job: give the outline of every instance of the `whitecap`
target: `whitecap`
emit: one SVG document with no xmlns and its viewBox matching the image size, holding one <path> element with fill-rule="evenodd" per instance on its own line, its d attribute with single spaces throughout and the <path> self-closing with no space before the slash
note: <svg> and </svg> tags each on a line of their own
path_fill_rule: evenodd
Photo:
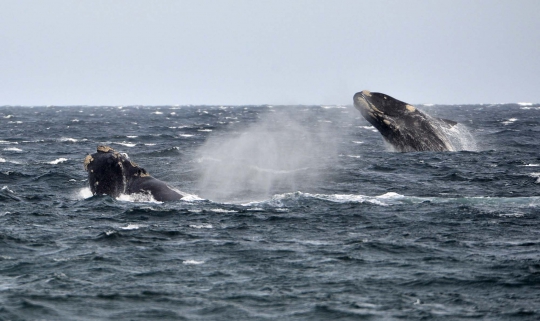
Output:
<svg viewBox="0 0 540 321">
<path fill-rule="evenodd" d="M 190 260 L 187 260 L 182 262 L 184 263 L 182 264 L 187 265 L 198 265 L 206 263 L 203 261 Z"/>
<path fill-rule="evenodd" d="M 185 134 L 181 134 L 178 136 L 185 137 L 192 137 L 195 135 Z"/>
<path fill-rule="evenodd" d="M 352 141 L 352 143 L 357 144 L 364 144 L 364 142 L 362 141 Z"/>
<path fill-rule="evenodd" d="M 515 118 L 511 118 L 507 120 L 502 122 L 502 124 L 507 125 L 511 124 L 517 121 L 519 119 Z"/>
<path fill-rule="evenodd" d="M 135 230 L 140 228 L 141 227 L 137 224 L 128 224 L 128 225 L 124 227 L 119 227 L 123 230 Z"/>
<path fill-rule="evenodd" d="M 66 138 L 64 137 L 57 140 L 60 142 L 74 142 L 72 143 L 78 142 L 78 140 L 73 138 L 68 138 L 70 137 Z"/>
<path fill-rule="evenodd" d="M 119 142 L 117 142 L 113 143 L 119 145 L 120 145 L 128 147 L 135 147 L 136 145 L 136 143 Z"/>
<path fill-rule="evenodd" d="M 4 144 L 8 145 L 13 144 L 18 144 L 18 142 L 11 142 L 3 140 L 0 140 L 0 144 Z"/>
<path fill-rule="evenodd" d="M 9 119 L 11 118 L 15 116 L 12 115 L 8 115 L 6 116 L 5 116 L 2 118 Z"/>
<path fill-rule="evenodd" d="M 535 183 L 540 184 L 540 173 L 530 173 L 529 176 L 534 178 L 538 178 L 537 179 L 535 182 Z"/>
<path fill-rule="evenodd" d="M 347 194 L 334 194 L 330 195 L 320 194 L 311 195 L 316 198 L 325 200 L 338 203 L 347 203 L 351 202 L 356 203 L 369 203 L 384 206 L 389 205 L 376 199 L 375 198 L 363 195 Z"/>
<path fill-rule="evenodd" d="M 521 213 L 510 213 L 506 214 L 499 214 L 499 217 L 509 217 L 520 218 L 525 216 L 525 214 Z"/>
<path fill-rule="evenodd" d="M 212 132 L 212 130 L 210 129 L 200 129 L 197 131 L 202 132 Z"/>
<path fill-rule="evenodd" d="M 56 165 L 60 163 L 62 163 L 68 161 L 68 159 L 66 158 L 59 158 L 55 160 L 50 162 L 47 162 L 47 164 Z"/>
<path fill-rule="evenodd" d="M 534 103 L 526 102 L 518 102 L 517 104 L 521 106 L 532 106 L 533 104 Z"/>
<path fill-rule="evenodd" d="M 3 186 L 1 190 L 4 191 L 6 191 L 10 193 L 15 193 L 13 191 L 8 188 L 8 186 Z"/>
<path fill-rule="evenodd" d="M 0 163 L 4 163 L 7 161 L 5 159 L 0 157 Z"/>
<path fill-rule="evenodd" d="M 210 211 L 218 213 L 238 213 L 238 211 L 233 210 L 217 209 L 210 209 Z"/>
<path fill-rule="evenodd" d="M 5 148 L 2 150 L 7 151 L 20 152 L 24 151 L 22 149 L 14 147 L 8 147 L 10 148 Z"/>
<path fill-rule="evenodd" d="M 151 114 L 162 115 L 163 113 L 164 112 L 157 111 L 156 111 Z"/>
<path fill-rule="evenodd" d="M 213 225 L 211 224 L 191 224 L 193 225 L 189 225 L 189 227 L 199 229 L 212 229 L 213 227 Z"/>
<path fill-rule="evenodd" d="M 130 139 L 136 138 L 139 136 L 129 135 L 125 137 L 130 138 L 132 138 Z"/>
<path fill-rule="evenodd" d="M 393 192 L 389 192 L 384 194 L 376 197 L 380 198 L 385 199 L 391 198 L 390 199 L 404 198 L 405 197 L 404 195 Z"/>
<path fill-rule="evenodd" d="M 320 106 L 324 109 L 345 109 L 348 107 L 338 105 L 336 106 Z"/>
</svg>

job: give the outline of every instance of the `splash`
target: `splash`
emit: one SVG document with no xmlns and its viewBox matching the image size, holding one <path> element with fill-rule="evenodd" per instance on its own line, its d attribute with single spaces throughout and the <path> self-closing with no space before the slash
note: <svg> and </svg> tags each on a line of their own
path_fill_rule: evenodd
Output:
<svg viewBox="0 0 540 321">
<path fill-rule="evenodd" d="M 456 125 L 450 126 L 442 121 L 438 119 L 430 117 L 432 118 L 431 123 L 446 137 L 448 145 L 451 147 L 450 151 L 477 151 L 478 149 L 477 143 L 469 129 L 464 125 L 459 123 Z"/>
<path fill-rule="evenodd" d="M 449 139 L 451 143 L 456 151 L 478 151 L 477 143 L 475 139 L 470 131 L 464 124 L 458 124 L 449 128 L 444 128 L 442 129 Z"/>
</svg>

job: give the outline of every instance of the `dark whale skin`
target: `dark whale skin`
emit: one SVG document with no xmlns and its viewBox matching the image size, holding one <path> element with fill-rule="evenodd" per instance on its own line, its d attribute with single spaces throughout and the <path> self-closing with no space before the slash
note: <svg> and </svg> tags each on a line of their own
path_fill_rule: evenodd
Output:
<svg viewBox="0 0 540 321">
<path fill-rule="evenodd" d="M 182 195 L 172 189 L 165 183 L 149 175 L 147 171 L 133 162 L 124 154 L 119 153 L 110 147 L 106 146 L 98 146 L 96 153 L 86 156 L 84 163 L 84 167 L 87 172 L 91 191 L 93 195 L 108 195 L 113 197 L 117 197 L 122 194 L 150 193 L 156 201 L 173 201 L 182 199 Z"/>
<path fill-rule="evenodd" d="M 451 128 L 457 124 L 455 121 L 431 117 L 413 106 L 383 93 L 372 92 L 365 90 L 355 94 L 353 100 L 355 108 L 359 110 L 363 117 L 375 127 L 380 132 L 383 137 L 396 151 L 403 152 L 436 151 L 434 152 L 449 151 L 455 151 L 454 147 L 442 129 Z"/>
</svg>

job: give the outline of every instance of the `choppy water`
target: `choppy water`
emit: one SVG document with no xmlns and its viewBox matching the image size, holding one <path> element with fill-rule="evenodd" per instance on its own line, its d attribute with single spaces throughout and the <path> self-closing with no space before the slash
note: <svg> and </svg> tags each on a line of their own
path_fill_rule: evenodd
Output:
<svg viewBox="0 0 540 321">
<path fill-rule="evenodd" d="M 498 320 L 535 320 L 540 319 L 540 106 L 508 105 L 428 106 L 422 109 L 434 116 L 456 120 L 465 126 L 473 139 L 466 151 L 439 153 L 389 153 L 380 136 L 352 107 L 333 106 L 251 107 L 196 106 L 126 107 L 0 107 L 0 320 L 359 320 L 456 320 L 473 319 Z M 90 197 L 82 159 L 103 143 L 127 154 L 153 175 L 191 196 L 180 202 L 160 203 L 130 195 L 115 199 L 105 196 Z"/>
</svg>

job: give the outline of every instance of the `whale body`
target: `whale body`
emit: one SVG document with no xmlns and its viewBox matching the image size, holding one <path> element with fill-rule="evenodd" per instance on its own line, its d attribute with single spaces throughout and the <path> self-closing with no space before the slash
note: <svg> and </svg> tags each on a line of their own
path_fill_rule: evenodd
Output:
<svg viewBox="0 0 540 321">
<path fill-rule="evenodd" d="M 403 152 L 426 151 L 454 151 L 455 149 L 449 139 L 444 132 L 444 128 L 448 129 L 458 124 L 455 121 L 431 117 L 413 106 L 382 93 L 371 92 L 367 90 L 355 94 L 353 99 L 355 108 L 359 110 L 364 118 L 376 128 L 381 134 L 386 142 L 393 146 L 396 151 Z"/>
<path fill-rule="evenodd" d="M 110 147 L 106 146 L 98 146 L 96 153 L 86 156 L 84 163 L 84 167 L 87 172 L 91 191 L 93 195 L 109 195 L 113 197 L 117 197 L 121 194 L 151 194 L 154 199 L 158 201 L 172 201 L 181 199 L 182 195 L 171 188 L 165 183 L 151 176 L 145 169 L 140 167 L 129 159 L 126 154 L 119 153 Z"/>
</svg>

